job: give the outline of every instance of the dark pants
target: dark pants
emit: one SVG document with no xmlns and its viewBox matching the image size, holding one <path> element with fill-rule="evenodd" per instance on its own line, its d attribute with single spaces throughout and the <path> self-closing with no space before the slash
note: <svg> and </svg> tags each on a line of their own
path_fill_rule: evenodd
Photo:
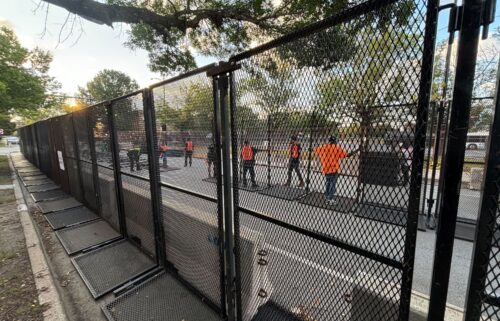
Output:
<svg viewBox="0 0 500 321">
<path fill-rule="evenodd" d="M 208 172 L 208 176 L 210 177 L 215 176 L 215 173 L 214 174 L 213 176 L 212 174 L 212 166 L 214 171 L 215 172 L 215 165 L 214 160 L 208 159 L 207 160 Z"/>
<path fill-rule="evenodd" d="M 129 157 L 130 165 L 130 171 L 134 171 L 134 163 L 135 161 L 136 165 L 137 170 L 141 170 L 139 159 L 140 159 L 140 153 L 141 152 L 133 150 L 135 151 L 128 151 L 127 156 Z"/>
<path fill-rule="evenodd" d="M 247 172 L 251 173 L 250 174 L 251 181 L 253 185 L 256 185 L 255 176 L 254 163 L 255 165 L 254 161 L 245 161 L 244 159 L 243 164 L 243 184 L 246 185 L 247 183 Z"/>
<path fill-rule="evenodd" d="M 193 152 L 186 151 L 185 154 L 185 166 L 184 164 L 185 168 L 188 164 L 188 158 L 189 160 L 189 165 L 191 168 L 192 164 L 192 158 Z"/>
<path fill-rule="evenodd" d="M 403 176 L 403 185 L 407 185 L 409 183 L 410 177 L 410 166 L 406 165 L 407 164 L 403 164 L 401 165 L 401 169 Z"/>
<path fill-rule="evenodd" d="M 331 173 L 329 174 L 325 174 L 326 181 L 325 196 L 327 200 L 333 200 L 335 196 L 336 192 L 336 185 L 338 177 L 338 173 Z"/>
<path fill-rule="evenodd" d="M 303 184 L 303 179 L 299 169 L 300 167 L 300 163 L 299 159 L 296 159 L 290 158 L 288 165 L 287 181 L 287 185 L 289 185 L 291 183 L 291 179 L 292 171 L 295 171 L 296 174 L 301 184 L 302 182 Z"/>
<path fill-rule="evenodd" d="M 166 167 L 167 167 L 168 158 L 167 157 L 167 153 L 165 152 L 162 153 L 163 166 Z"/>
</svg>

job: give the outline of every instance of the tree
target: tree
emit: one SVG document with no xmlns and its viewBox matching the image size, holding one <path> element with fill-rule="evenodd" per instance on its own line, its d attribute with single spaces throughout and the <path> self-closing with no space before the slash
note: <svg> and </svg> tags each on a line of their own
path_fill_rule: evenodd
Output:
<svg viewBox="0 0 500 321">
<path fill-rule="evenodd" d="M 195 67 L 194 52 L 221 58 L 225 58 L 248 47 L 255 41 L 265 41 L 330 16 L 361 1 L 333 0 L 285 0 L 281 1 L 265 0 L 189 0 L 185 1 L 173 0 L 164 1 L 160 0 L 107 0 L 103 1 L 91 0 L 43 0 L 44 2 L 64 8 L 69 12 L 96 23 L 111 26 L 116 23 L 127 23 L 130 27 L 128 46 L 146 49 L 149 53 L 151 69 L 165 74 L 189 69 Z M 323 42 L 313 41 L 319 48 L 333 48 L 332 43 L 341 43 L 346 46 L 347 33 L 340 30 L 331 33 L 338 33 Z M 409 3 L 414 3 L 410 0 L 403 0 L 391 6 L 395 18 L 408 16 Z M 366 14 L 362 20 L 362 24 L 379 19 L 376 14 Z M 325 61 L 319 57 L 311 63 L 321 63 Z"/>
<path fill-rule="evenodd" d="M 9 115 L 9 119 L 16 119 L 16 124 L 21 125 L 26 124 L 49 117 L 63 114 L 62 105 L 65 98 L 57 93 L 61 86 L 54 78 L 48 75 L 49 68 L 52 61 L 52 53 L 38 48 L 31 50 L 22 47 L 16 37 L 13 31 L 5 27 L 0 27 L 0 112 L 5 115 Z"/>
<path fill-rule="evenodd" d="M 38 74 L 39 66 L 37 59 L 39 51 L 30 52 L 28 49 L 22 47 L 16 37 L 13 31 L 5 27 L 0 27 L 0 111 L 2 114 L 14 111 L 20 113 L 33 110 L 40 106 L 44 99 L 44 86 L 43 81 Z"/>
<path fill-rule="evenodd" d="M 92 80 L 87 83 L 85 87 L 79 87 L 79 95 L 83 100 L 91 103 L 95 103 L 108 100 L 119 97 L 139 89 L 139 87 L 135 80 L 134 80 L 124 73 L 119 71 L 104 69 L 97 74 Z"/>
</svg>

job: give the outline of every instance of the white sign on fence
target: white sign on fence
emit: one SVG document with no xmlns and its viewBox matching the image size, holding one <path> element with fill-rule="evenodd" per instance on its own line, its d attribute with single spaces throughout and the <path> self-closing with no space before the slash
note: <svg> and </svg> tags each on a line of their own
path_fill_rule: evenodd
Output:
<svg viewBox="0 0 500 321">
<path fill-rule="evenodd" d="M 62 170 L 65 170 L 63 157 L 62 152 L 58 150 L 57 152 L 59 164 L 59 168 Z"/>
</svg>

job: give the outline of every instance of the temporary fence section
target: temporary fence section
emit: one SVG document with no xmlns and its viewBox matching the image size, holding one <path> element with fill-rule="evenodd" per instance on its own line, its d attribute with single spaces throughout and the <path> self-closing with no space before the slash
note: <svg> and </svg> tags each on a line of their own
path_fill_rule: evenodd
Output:
<svg viewBox="0 0 500 321">
<path fill-rule="evenodd" d="M 381 7 L 367 3 L 329 20 L 316 29 L 310 29 L 239 55 L 231 60 L 237 69 L 231 77 L 231 109 L 233 173 L 243 173 L 233 176 L 236 236 L 239 308 L 241 320 L 251 320 L 263 306 L 268 306 L 262 320 L 277 320 L 283 315 L 293 313 L 305 319 L 399 320 L 408 318 L 425 132 L 431 72 L 427 69 L 432 58 L 432 48 L 425 45 L 433 38 L 426 33 L 425 12 L 434 10 L 435 2 L 387 2 Z M 246 185 L 263 185 L 267 188 L 257 193 L 245 190 Z M 254 134 L 268 131 L 268 140 L 259 142 Z M 251 262 L 258 262 L 260 267 L 258 275 L 250 273 Z M 262 279 L 263 285 L 254 296 L 256 277 Z M 397 19 L 397 12 L 405 12 L 404 19 Z M 283 137 L 273 137 L 275 127 Z M 257 166 L 258 162 L 267 163 L 267 169 Z"/>
<path fill-rule="evenodd" d="M 206 71 L 213 66 L 209 66 L 153 86 L 151 90 L 154 105 L 156 129 L 156 149 L 155 154 L 160 163 L 161 202 L 165 240 L 166 258 L 169 264 L 176 272 L 180 278 L 192 286 L 196 293 L 202 297 L 221 314 L 225 314 L 223 237 L 222 220 L 222 179 L 219 167 L 220 161 L 220 144 L 216 130 L 212 79 L 206 75 Z"/>
<path fill-rule="evenodd" d="M 497 82 L 497 93 L 494 105 L 495 106 L 493 123 L 487 145 L 487 151 L 485 173 L 479 215 L 475 234 L 470 283 L 467 296 L 465 321 L 490 320 L 500 320 L 500 298 L 499 294 L 500 286 L 500 166 L 500 122 L 500 73 Z"/>
</svg>

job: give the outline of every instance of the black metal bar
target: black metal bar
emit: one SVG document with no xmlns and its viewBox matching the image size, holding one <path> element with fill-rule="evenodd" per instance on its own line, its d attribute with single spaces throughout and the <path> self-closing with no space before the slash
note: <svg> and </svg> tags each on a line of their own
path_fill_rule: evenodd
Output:
<svg viewBox="0 0 500 321">
<path fill-rule="evenodd" d="M 235 274 L 236 308 L 236 320 L 238 321 L 243 320 L 242 315 L 243 308 L 242 307 L 242 296 L 241 273 L 241 262 L 240 239 L 240 218 L 238 209 L 239 205 L 239 181 L 237 175 L 233 175 L 233 199 L 234 231 L 233 237 L 234 237 Z M 232 167 L 233 171 L 238 169 L 238 137 L 237 132 L 238 124 L 237 120 L 236 95 L 236 85 L 234 72 L 230 72 L 230 105 L 229 103 L 231 125 L 230 129 L 231 139 Z M 270 149 L 271 139 L 268 142 L 268 150 Z"/>
<path fill-rule="evenodd" d="M 87 134 L 88 138 L 91 157 L 92 168 L 93 180 L 94 190 L 94 194 L 96 201 L 97 212 L 101 213 L 102 209 L 101 199 L 100 194 L 99 181 L 97 163 L 97 159 L 94 140 L 93 127 L 93 121 L 90 117 L 92 109 L 88 109 L 86 113 L 87 119 Z"/>
<path fill-rule="evenodd" d="M 431 151 L 433 131 L 435 119 L 436 109 L 436 104 L 433 102 L 430 103 L 432 109 L 431 110 L 430 130 L 429 131 L 430 134 L 428 138 L 428 144 L 426 144 L 428 148 L 427 155 L 427 159 L 425 173 L 423 183 L 424 187 L 423 190 L 423 194 L 421 206 L 421 212 L 423 216 L 426 211 L 425 210 L 425 206 L 427 195 L 427 187 L 429 175 L 430 167 Z M 421 230 L 422 228 L 425 232 L 425 227 L 420 227 Z"/>
<path fill-rule="evenodd" d="M 212 68 L 217 65 L 214 63 L 208 65 L 194 69 L 182 74 L 162 81 L 154 84 L 149 87 L 151 89 L 170 83 L 189 77 L 198 74 L 202 72 L 206 72 L 208 70 Z"/>
<path fill-rule="evenodd" d="M 229 321 L 235 320 L 235 290 L 234 286 L 235 278 L 235 269 L 234 242 L 233 233 L 234 229 L 233 222 L 233 208 L 232 199 L 233 195 L 232 188 L 231 176 L 237 180 L 237 175 L 231 175 L 231 148 L 230 115 L 228 106 L 229 96 L 228 90 L 229 84 L 229 80 L 227 74 L 219 75 L 218 81 L 219 93 L 219 108 L 221 120 L 222 156 L 223 191 L 224 203 L 224 229 L 225 235 L 224 239 L 225 247 L 225 258 L 226 270 L 225 268 L 227 315 Z"/>
<path fill-rule="evenodd" d="M 213 126 L 214 147 L 216 152 L 216 165 L 214 165 L 214 175 L 217 181 L 216 190 L 217 195 L 216 200 L 210 197 L 209 201 L 215 201 L 217 204 L 218 234 L 219 241 L 218 244 L 220 275 L 219 273 L 220 285 L 221 316 L 223 317 L 227 316 L 226 301 L 225 272 L 224 245 L 225 244 L 224 237 L 225 237 L 224 230 L 224 214 L 223 191 L 223 180 L 221 164 L 222 164 L 222 157 L 221 152 L 222 148 L 221 139 L 221 116 L 219 108 L 218 81 L 214 78 L 212 78 L 213 96 L 213 117 L 214 121 Z M 204 199 L 207 199 L 207 195 Z"/>
<path fill-rule="evenodd" d="M 435 224 L 431 222 L 432 216 L 432 209 L 434 205 L 435 201 L 434 194 L 435 181 L 436 177 L 437 166 L 439 159 L 439 152 L 441 136 L 441 131 L 444 114 L 444 102 L 442 99 L 439 103 L 437 124 L 436 129 L 434 149 L 433 156 L 433 163 L 431 173 L 431 179 L 429 193 L 426 223 L 426 227 L 433 229 L 435 228 Z"/>
<path fill-rule="evenodd" d="M 421 192 L 423 164 L 425 148 L 425 141 L 427 128 L 428 110 L 430 102 L 432 86 L 433 67 L 437 28 L 439 0 L 429 0 L 427 3 L 427 10 L 426 15 L 422 64 L 419 86 L 419 91 L 417 108 L 416 113 L 417 116 L 415 128 L 414 149 L 413 148 L 411 175 L 409 191 L 408 213 L 406 230 L 401 287 L 401 293 L 399 309 L 399 320 L 409 320 L 415 253 L 417 238 L 418 219 L 420 214 L 419 207 L 419 200 L 421 196 Z"/>
<path fill-rule="evenodd" d="M 444 138 L 442 146 L 441 158 L 440 175 L 436 199 L 436 205 L 435 220 L 437 221 L 440 215 L 442 196 L 444 181 L 445 164 L 447 140 L 448 135 L 449 131 L 449 119 L 450 113 L 451 101 L 447 101 L 446 103 L 448 107 L 447 108 L 446 116 L 444 118 L 444 124 L 445 128 L 443 138 Z"/>
<path fill-rule="evenodd" d="M 114 124 L 113 106 L 112 103 L 106 104 L 106 109 L 108 120 L 110 138 L 112 154 L 113 168 L 114 177 L 116 194 L 118 214 L 119 218 L 120 232 L 123 236 L 127 237 L 126 219 L 124 209 L 124 201 L 123 196 L 121 174 L 120 165 L 119 148 L 118 144 L 117 135 Z"/>
<path fill-rule="evenodd" d="M 315 131 L 316 124 L 315 121 L 315 111 L 313 110 L 310 117 L 309 130 L 310 128 L 309 137 L 308 156 L 307 161 L 306 188 L 306 192 L 310 192 L 310 178 L 311 174 L 312 158 L 313 149 L 312 146 L 314 142 L 314 138 L 313 138 Z"/>
<path fill-rule="evenodd" d="M 494 233 L 497 228 L 497 220 L 500 192 L 500 101 L 500 72 L 498 72 L 497 79 L 497 94 L 495 105 L 494 119 L 491 127 L 490 138 L 487 156 L 487 163 L 485 177 L 483 184 L 483 192 L 481 196 L 481 203 L 474 242 L 474 247 L 467 294 L 466 306 L 465 321 L 477 321 L 480 319 L 482 303 L 486 298 L 489 304 L 499 307 L 500 300 L 488 301 L 489 296 L 485 297 L 485 286 L 494 236 Z"/>
<path fill-rule="evenodd" d="M 451 109 L 448 141 L 446 151 L 443 196 L 437 230 L 436 243 L 430 299 L 429 314 L 429 320 L 444 320 L 449 281 L 459 200 L 458 190 L 460 190 L 470 112 L 479 39 L 482 7 L 482 0 L 464 0 L 462 22 L 457 53 L 457 64 L 455 82 L 453 92 L 453 101 Z"/>
<path fill-rule="evenodd" d="M 156 260 L 159 265 L 166 266 L 166 256 L 165 239 L 163 225 L 162 199 L 161 195 L 159 162 L 157 154 L 158 142 L 156 128 L 154 101 L 151 89 L 144 89 L 143 94 L 143 108 L 145 128 L 148 157 L 149 178 L 152 206 L 153 221 L 155 237 Z"/>
<path fill-rule="evenodd" d="M 80 187 L 80 191 L 81 195 L 80 194 L 81 199 L 80 201 L 84 199 L 83 193 L 84 189 L 82 180 L 80 163 L 79 158 L 80 153 L 79 148 L 78 140 L 75 129 L 74 118 L 75 113 L 72 113 L 71 118 L 71 126 L 73 133 L 75 152 L 76 160 L 78 176 L 79 183 Z"/>
<path fill-rule="evenodd" d="M 164 182 L 160 182 L 160 185 L 163 187 L 189 195 L 209 201 L 214 202 L 218 202 L 217 198 L 203 194 L 191 191 L 191 190 L 186 189 L 176 186 Z"/>
<path fill-rule="evenodd" d="M 271 127 L 272 121 L 271 114 L 268 114 L 267 121 L 267 186 L 270 187 L 271 185 L 271 138 L 272 140 L 271 133 Z"/>
<path fill-rule="evenodd" d="M 309 237 L 334 246 L 380 263 L 402 270 L 404 269 L 403 263 L 395 259 L 384 256 L 358 247 L 341 240 L 332 237 L 328 235 L 302 228 L 271 217 L 250 209 L 242 207 L 235 208 L 235 209 L 244 213 L 275 225 Z"/>
</svg>

